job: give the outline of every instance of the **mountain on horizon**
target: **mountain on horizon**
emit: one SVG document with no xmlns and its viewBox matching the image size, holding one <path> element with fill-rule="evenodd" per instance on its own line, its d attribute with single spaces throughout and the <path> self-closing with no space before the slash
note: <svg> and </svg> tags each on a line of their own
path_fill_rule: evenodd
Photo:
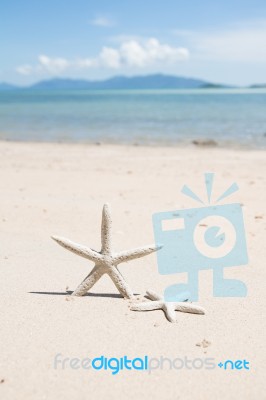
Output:
<svg viewBox="0 0 266 400">
<path fill-rule="evenodd" d="M 185 89 L 208 88 L 217 88 L 221 87 L 224 88 L 229 86 L 216 84 L 199 79 L 159 74 L 155 74 L 151 75 L 126 77 L 127 76 L 117 76 L 104 80 L 83 80 L 67 78 L 56 78 L 41 81 L 26 87 L 20 87 L 5 83 L 0 83 L 0 90 L 4 90 L 19 89 L 23 90 L 27 89 L 36 90 L 77 90 L 100 89 L 104 90 L 111 89 L 109 90 L 132 89 Z"/>
<path fill-rule="evenodd" d="M 31 88 L 38 89 L 94 89 L 135 89 L 172 89 L 195 88 L 204 86 L 209 83 L 199 79 L 179 77 L 160 74 L 154 74 L 156 75 L 136 76 L 131 77 L 121 76 L 117 76 L 101 81 L 78 80 L 70 79 L 57 79 L 57 78 L 47 81 L 43 81 L 31 86 Z"/>
</svg>

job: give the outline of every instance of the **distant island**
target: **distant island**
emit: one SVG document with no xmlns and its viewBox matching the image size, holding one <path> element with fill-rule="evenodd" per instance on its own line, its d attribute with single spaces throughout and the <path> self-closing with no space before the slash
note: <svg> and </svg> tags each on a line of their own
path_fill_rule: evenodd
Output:
<svg viewBox="0 0 266 400">
<path fill-rule="evenodd" d="M 26 87 L 17 86 L 6 83 L 0 83 L 0 91 L 25 90 L 130 90 L 134 89 L 139 90 L 178 89 L 201 89 L 232 88 L 237 87 L 209 82 L 199 79 L 175 76 L 160 74 L 151 74 L 153 75 L 126 77 L 127 76 L 117 76 L 104 80 L 84 80 L 65 78 L 55 78 L 48 80 L 44 80 Z M 249 88 L 266 88 L 265 84 L 250 85 Z"/>
<path fill-rule="evenodd" d="M 249 86 L 251 87 L 249 88 L 256 88 L 254 89 L 259 88 L 264 88 L 265 89 L 266 88 L 266 84 L 254 84 Z"/>
</svg>

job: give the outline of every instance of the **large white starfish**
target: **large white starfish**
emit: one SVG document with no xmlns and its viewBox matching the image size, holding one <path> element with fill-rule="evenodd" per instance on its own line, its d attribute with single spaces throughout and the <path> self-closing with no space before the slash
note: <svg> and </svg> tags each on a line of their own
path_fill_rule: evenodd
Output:
<svg viewBox="0 0 266 400">
<path fill-rule="evenodd" d="M 101 238 L 102 247 L 100 253 L 94 250 L 61 237 L 53 236 L 52 237 L 57 243 L 76 254 L 94 262 L 95 266 L 89 274 L 71 295 L 82 296 L 88 292 L 93 286 L 105 273 L 108 274 L 123 297 L 128 298 L 133 298 L 134 296 L 132 291 L 117 268 L 118 264 L 142 257 L 160 249 L 162 247 L 151 245 L 117 253 L 112 253 L 111 246 L 111 220 L 109 208 L 106 203 L 103 207 L 102 215 Z"/>
<path fill-rule="evenodd" d="M 152 291 L 146 291 L 146 295 L 151 301 L 144 302 L 140 303 L 135 303 L 131 305 L 130 309 L 134 311 L 147 311 L 156 310 L 160 309 L 164 311 L 167 319 L 171 322 L 176 322 L 176 316 L 175 311 L 186 312 L 186 313 L 205 314 L 205 310 L 200 306 L 185 302 L 188 298 L 186 296 L 178 302 L 166 302 L 163 297 L 158 295 Z"/>
</svg>

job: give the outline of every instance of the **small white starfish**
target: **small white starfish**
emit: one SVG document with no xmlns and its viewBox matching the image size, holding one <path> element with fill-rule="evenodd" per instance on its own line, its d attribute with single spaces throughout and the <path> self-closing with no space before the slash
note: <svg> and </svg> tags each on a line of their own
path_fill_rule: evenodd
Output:
<svg viewBox="0 0 266 400">
<path fill-rule="evenodd" d="M 166 302 L 163 297 L 158 295 L 152 291 L 146 291 L 146 295 L 151 301 L 144 302 L 140 303 L 134 303 L 130 308 L 131 310 L 136 311 L 147 311 L 156 310 L 160 309 L 164 311 L 167 319 L 171 322 L 176 322 L 176 316 L 175 311 L 186 312 L 186 313 L 205 314 L 205 310 L 200 306 L 184 302 L 189 298 L 185 295 L 183 302 L 180 297 L 180 302 Z"/>
<path fill-rule="evenodd" d="M 61 237 L 53 236 L 52 237 L 58 244 L 78 255 L 95 262 L 95 266 L 89 274 L 71 295 L 82 296 L 88 292 L 93 286 L 105 273 L 108 274 L 123 297 L 128 298 L 133 298 L 134 294 L 119 271 L 117 267 L 118 264 L 142 257 L 160 249 L 162 247 L 151 245 L 117 253 L 112 253 L 111 246 L 111 220 L 109 208 L 106 203 L 103 207 L 102 215 L 101 236 L 102 247 L 100 253 L 94 250 Z"/>
</svg>

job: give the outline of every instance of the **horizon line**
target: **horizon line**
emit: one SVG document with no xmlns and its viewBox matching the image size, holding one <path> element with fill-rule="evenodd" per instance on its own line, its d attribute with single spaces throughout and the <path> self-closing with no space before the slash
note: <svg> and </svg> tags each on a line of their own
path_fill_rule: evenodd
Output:
<svg viewBox="0 0 266 400">
<path fill-rule="evenodd" d="M 209 81 L 204 78 L 200 78 L 188 76 L 180 75 L 167 74 L 160 72 L 155 73 L 135 75 L 113 75 L 105 78 L 99 79 L 91 79 L 87 78 L 71 77 L 53 76 L 49 78 L 44 78 L 28 84 L 24 85 L 19 84 L 7 81 L 0 81 L 0 85 L 12 86 L 17 89 L 26 89 L 41 83 L 55 81 L 81 81 L 85 83 L 98 83 L 105 82 L 111 80 L 115 78 L 124 78 L 128 79 L 139 78 L 146 78 L 154 76 L 161 76 L 171 78 L 180 78 L 185 80 L 189 80 L 202 81 L 204 87 L 204 84 L 212 86 L 212 85 L 226 89 L 243 88 L 261 88 L 266 87 L 266 83 L 251 83 L 244 85 L 234 84 L 220 83 Z M 192 88 L 179 88 L 182 89 L 194 89 Z M 177 87 L 172 89 L 178 89 Z M 200 86 L 196 88 L 201 88 Z M 151 88 L 150 90 L 155 90 Z"/>
</svg>

